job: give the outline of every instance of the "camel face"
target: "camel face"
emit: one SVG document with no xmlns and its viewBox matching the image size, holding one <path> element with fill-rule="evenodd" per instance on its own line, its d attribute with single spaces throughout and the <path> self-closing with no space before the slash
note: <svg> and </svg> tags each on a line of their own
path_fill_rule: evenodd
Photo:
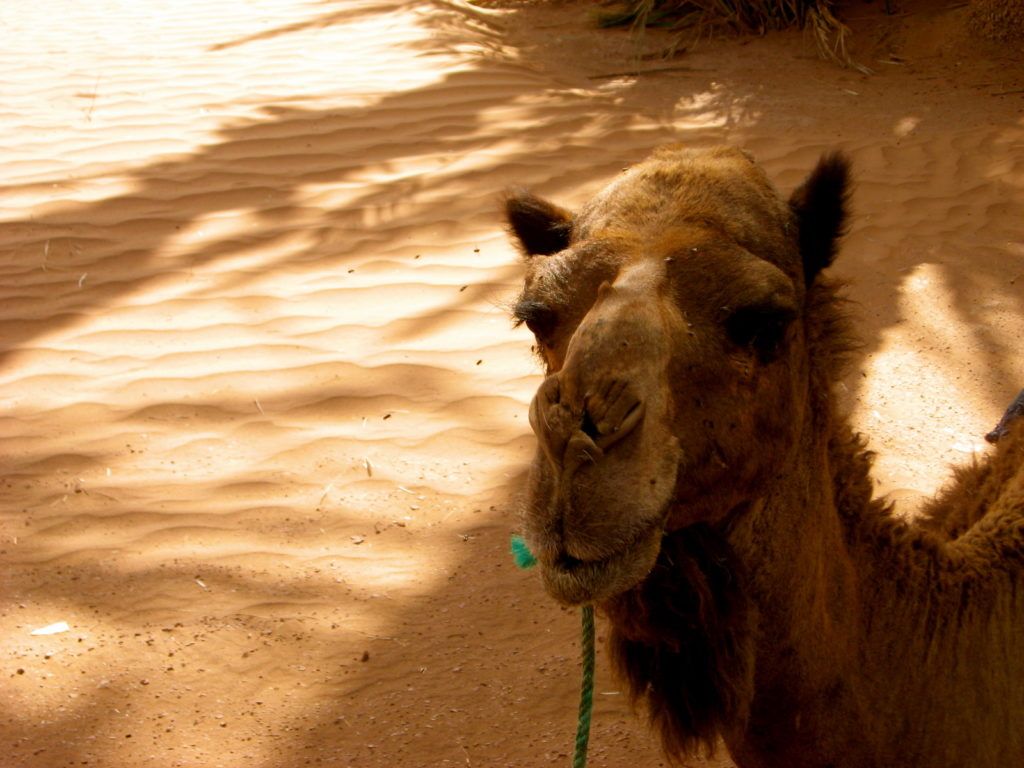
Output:
<svg viewBox="0 0 1024 768">
<path fill-rule="evenodd" d="M 801 258 L 795 215 L 745 154 L 729 149 L 695 152 L 672 147 L 659 152 L 612 183 L 576 215 L 524 192 L 513 193 L 506 202 L 510 225 L 528 257 L 528 273 L 514 315 L 534 331 L 548 374 L 530 406 L 530 421 L 539 443 L 531 469 L 525 524 L 527 538 L 542 565 L 545 586 L 552 596 L 567 605 L 603 601 L 639 583 L 655 564 L 664 532 L 699 522 L 716 522 L 754 499 L 757 489 L 791 451 L 795 440 L 793 410 L 804 397 L 803 336 L 799 318 L 807 269 Z"/>
<path fill-rule="evenodd" d="M 673 491 L 680 451 L 678 442 L 669 427 L 672 405 L 664 374 L 671 362 L 671 337 L 682 321 L 662 295 L 666 281 L 663 266 L 654 260 L 639 260 L 625 265 L 612 280 L 602 282 L 591 299 L 592 305 L 560 349 L 548 352 L 555 365 L 530 405 L 530 423 L 538 437 L 538 452 L 531 471 L 529 537 L 544 567 L 544 581 L 550 593 L 565 603 L 579 603 L 632 586 L 654 563 Z"/>
</svg>

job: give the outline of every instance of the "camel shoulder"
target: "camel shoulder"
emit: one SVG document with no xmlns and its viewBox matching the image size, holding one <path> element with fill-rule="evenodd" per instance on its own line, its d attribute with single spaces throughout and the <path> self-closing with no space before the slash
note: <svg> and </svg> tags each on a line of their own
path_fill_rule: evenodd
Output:
<svg viewBox="0 0 1024 768">
<path fill-rule="evenodd" d="M 1020 539 L 1024 518 L 1024 420 L 1017 420 L 987 455 L 955 470 L 953 481 L 922 509 L 921 525 L 951 540 L 957 540 L 969 534 L 1002 536 L 1024 549 L 1024 543 Z"/>
</svg>

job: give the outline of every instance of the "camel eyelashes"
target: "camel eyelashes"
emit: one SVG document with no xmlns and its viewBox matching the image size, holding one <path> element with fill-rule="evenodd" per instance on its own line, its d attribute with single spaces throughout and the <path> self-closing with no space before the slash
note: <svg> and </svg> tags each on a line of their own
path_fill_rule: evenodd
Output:
<svg viewBox="0 0 1024 768">
<path fill-rule="evenodd" d="M 523 324 L 541 341 L 547 340 L 558 324 L 557 312 L 546 304 L 525 298 L 519 300 L 513 309 L 513 315 L 516 326 Z"/>
<path fill-rule="evenodd" d="M 775 305 L 755 305 L 731 311 L 725 323 L 726 332 L 731 342 L 739 347 L 751 350 L 756 353 L 761 363 L 771 362 L 778 354 L 787 329 L 797 314 L 793 308 Z"/>
</svg>

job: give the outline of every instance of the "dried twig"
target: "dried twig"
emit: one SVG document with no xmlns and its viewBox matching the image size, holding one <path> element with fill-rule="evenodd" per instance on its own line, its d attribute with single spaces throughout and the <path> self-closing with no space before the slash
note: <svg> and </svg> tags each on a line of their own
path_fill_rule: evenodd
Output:
<svg viewBox="0 0 1024 768">
<path fill-rule="evenodd" d="M 650 74 L 655 74 L 671 72 L 705 72 L 710 70 L 685 66 L 666 66 L 646 69 L 609 73 L 589 76 L 590 80 L 613 79 L 621 77 L 633 77 Z"/>
</svg>

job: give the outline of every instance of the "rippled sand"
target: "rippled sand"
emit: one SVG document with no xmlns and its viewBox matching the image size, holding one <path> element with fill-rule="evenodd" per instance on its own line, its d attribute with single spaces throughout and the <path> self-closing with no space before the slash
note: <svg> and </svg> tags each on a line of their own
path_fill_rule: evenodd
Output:
<svg viewBox="0 0 1024 768">
<path fill-rule="evenodd" d="M 499 192 L 523 183 L 572 206 L 660 142 L 731 143 L 752 150 L 784 191 L 795 187 L 823 150 L 843 148 L 856 164 L 855 221 L 838 271 L 853 280 L 865 341 L 860 372 L 845 382 L 849 405 L 879 452 L 879 484 L 908 505 L 940 484 L 949 463 L 967 458 L 1023 383 L 1024 66 L 1019 53 L 985 51 L 958 36 L 958 10 L 897 20 L 866 18 L 857 26 L 858 55 L 877 72 L 871 78 L 821 62 L 800 33 L 709 43 L 671 62 L 640 61 L 638 44 L 654 50 L 665 40 L 590 29 L 584 3 L 509 3 L 506 9 L 479 9 L 459 0 L 409 3 L 398 0 L 82 3 L 35 0 L 0 10 L 3 97 L 0 101 L 0 636 L 0 766 L 567 766 L 576 708 L 576 615 L 551 606 L 533 576 L 514 571 L 506 551 L 531 444 L 525 409 L 539 376 L 526 331 L 512 329 L 505 313 L 521 272 L 497 215 Z M 602 665 L 590 760 L 596 766 L 663 765 L 657 749 Z M 31 634 L 60 621 L 68 631 Z"/>
</svg>

